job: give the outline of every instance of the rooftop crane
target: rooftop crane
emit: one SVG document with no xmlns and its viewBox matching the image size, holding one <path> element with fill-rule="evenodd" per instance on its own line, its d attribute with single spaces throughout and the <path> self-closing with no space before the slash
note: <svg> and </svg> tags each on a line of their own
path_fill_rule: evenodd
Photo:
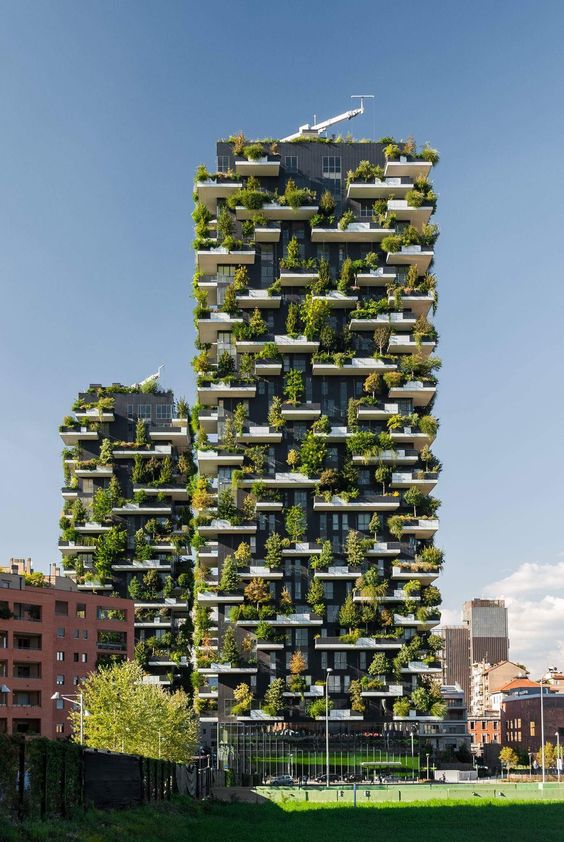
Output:
<svg viewBox="0 0 564 842">
<path fill-rule="evenodd" d="M 281 139 L 284 143 L 302 137 L 308 137 L 319 136 L 331 126 L 336 124 L 353 118 L 364 113 L 364 99 L 369 98 L 374 98 L 374 95 L 354 95 L 350 98 L 355 98 L 360 99 L 360 104 L 358 108 L 352 109 L 329 119 L 312 125 L 306 124 L 300 126 L 298 132 Z"/>
</svg>

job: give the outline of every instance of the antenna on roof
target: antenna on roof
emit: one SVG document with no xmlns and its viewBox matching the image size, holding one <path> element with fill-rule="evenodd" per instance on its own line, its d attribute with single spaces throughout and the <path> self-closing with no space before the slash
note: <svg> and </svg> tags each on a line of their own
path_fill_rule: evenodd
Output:
<svg viewBox="0 0 564 842">
<path fill-rule="evenodd" d="M 374 95 L 355 95 L 350 98 L 357 98 L 361 100 L 358 108 L 352 109 L 336 116 L 312 125 L 306 124 L 300 126 L 298 132 L 281 139 L 284 143 L 301 137 L 312 137 L 319 136 L 331 126 L 346 120 L 349 120 L 364 113 L 364 99 L 370 98 L 374 98 Z"/>
</svg>

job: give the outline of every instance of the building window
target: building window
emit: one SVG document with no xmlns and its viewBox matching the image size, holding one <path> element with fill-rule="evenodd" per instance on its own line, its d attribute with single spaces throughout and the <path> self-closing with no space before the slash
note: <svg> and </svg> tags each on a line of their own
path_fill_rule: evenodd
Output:
<svg viewBox="0 0 564 842">
<path fill-rule="evenodd" d="M 327 600 L 332 600 L 334 597 L 334 582 L 330 581 L 323 582 L 324 595 Z"/>
<path fill-rule="evenodd" d="M 261 287 L 268 287 L 274 282 L 274 249 L 272 245 L 262 245 L 260 251 L 260 261 L 261 283 Z"/>
<path fill-rule="evenodd" d="M 530 724 L 530 736 L 536 736 L 536 725 L 535 721 L 531 721 Z"/>
<path fill-rule="evenodd" d="M 87 661 L 88 657 L 86 653 L 82 653 L 81 658 L 81 662 L 83 663 L 87 663 Z"/>
<path fill-rule="evenodd" d="M 63 710 L 64 708 L 64 700 L 62 699 L 59 699 L 55 700 L 55 708 L 58 710 Z"/>
<path fill-rule="evenodd" d="M 56 724 L 56 726 L 55 730 L 57 734 L 63 734 L 64 732 L 64 724 Z"/>
<path fill-rule="evenodd" d="M 73 634 L 73 638 L 78 639 L 80 636 L 80 630 L 78 629 L 74 629 Z"/>
<path fill-rule="evenodd" d="M 334 668 L 340 670 L 345 670 L 347 667 L 347 652 L 334 652 Z"/>
<path fill-rule="evenodd" d="M 74 686 L 78 686 L 80 682 L 80 677 L 76 676 L 74 676 L 73 679 L 73 684 Z"/>
<path fill-rule="evenodd" d="M 173 404 L 156 404 L 156 420 L 168 420 L 172 419 L 173 415 Z"/>
<path fill-rule="evenodd" d="M 86 640 L 88 639 L 88 631 L 89 630 L 85 629 L 83 631 L 83 639 Z"/>
<path fill-rule="evenodd" d="M 325 178 L 336 179 L 340 180 L 342 176 L 341 173 L 341 156 L 322 156 L 322 177 Z"/>
<path fill-rule="evenodd" d="M 369 528 L 369 524 L 371 519 L 371 514 L 367 512 L 359 512 L 357 518 L 358 516 L 358 531 L 363 532 L 368 532 Z"/>
<path fill-rule="evenodd" d="M 64 655 L 65 655 L 64 651 L 57 651 L 56 654 L 56 660 L 60 662 L 64 661 L 65 659 Z"/>
<path fill-rule="evenodd" d="M 298 160 L 297 156 L 285 156 L 284 161 L 284 166 L 285 170 L 289 173 L 296 173 L 298 170 Z"/>
<path fill-rule="evenodd" d="M 73 655 L 73 661 L 78 663 L 79 661 L 79 654 L 78 652 L 74 652 Z"/>
<path fill-rule="evenodd" d="M 65 636 L 65 628 L 63 627 L 58 627 L 56 633 L 57 637 L 62 638 L 66 637 Z"/>
<path fill-rule="evenodd" d="M 139 404 L 137 408 L 137 417 L 140 419 L 151 420 L 152 414 L 152 408 L 150 404 Z"/>
<path fill-rule="evenodd" d="M 61 616 L 68 616 L 68 602 L 56 600 L 55 605 L 55 614 Z"/>
<path fill-rule="evenodd" d="M 76 610 L 76 617 L 79 618 L 86 618 L 86 604 L 82 603 L 77 603 Z"/>
<path fill-rule="evenodd" d="M 56 684 L 60 686 L 60 685 L 64 685 L 65 682 L 64 675 L 60 674 L 59 673 L 56 677 Z"/>
<path fill-rule="evenodd" d="M 229 171 L 230 167 L 229 162 L 229 155 L 217 155 L 217 171 L 225 173 Z"/>
</svg>

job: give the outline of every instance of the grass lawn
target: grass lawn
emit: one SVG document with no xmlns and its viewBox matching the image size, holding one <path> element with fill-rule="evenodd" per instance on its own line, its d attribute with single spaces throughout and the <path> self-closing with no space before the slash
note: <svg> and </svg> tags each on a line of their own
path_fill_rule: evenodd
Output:
<svg viewBox="0 0 564 842">
<path fill-rule="evenodd" d="M 180 798 L 171 803 L 117 812 L 92 811 L 73 822 L 53 821 L 41 823 L 28 823 L 18 828 L 0 822 L 0 841 L 6 842 L 42 842 L 47 839 L 62 842 L 172 842 L 222 842 L 303 842 L 362 842 L 382 838 L 384 833 L 396 842 L 460 842 L 465 839 L 501 842 L 524 842 L 536 838 L 549 842 L 563 839 L 564 803 L 492 802 L 433 801 L 406 805 L 389 804 L 352 807 L 298 803 L 276 805 L 270 802 L 262 804 L 203 804 Z"/>
</svg>

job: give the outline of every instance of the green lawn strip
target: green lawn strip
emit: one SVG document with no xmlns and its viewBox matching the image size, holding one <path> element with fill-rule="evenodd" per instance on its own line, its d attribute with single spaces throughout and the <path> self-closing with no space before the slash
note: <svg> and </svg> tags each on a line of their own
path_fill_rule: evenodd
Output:
<svg viewBox="0 0 564 842">
<path fill-rule="evenodd" d="M 470 837 L 473 842 L 495 838 L 496 842 L 516 842 L 541 837 L 544 842 L 561 841 L 564 822 L 564 804 L 555 802 L 492 802 L 485 799 L 470 803 L 462 801 L 429 801 L 424 803 L 363 805 L 356 809 L 339 804 L 288 803 L 279 805 L 269 802 L 257 805 L 242 803 L 198 803 L 178 797 L 172 803 L 113 812 L 91 811 L 72 821 L 35 822 L 13 827 L 0 821 L 0 841 L 6 842 L 42 842 L 53 839 L 62 842 L 128 842 L 173 842 L 213 842 L 226 837 L 232 842 L 289 842 L 308 842 L 319 839 L 328 842 L 361 842 L 387 834 L 397 842 L 414 838 L 419 842 L 457 842 Z"/>
</svg>

